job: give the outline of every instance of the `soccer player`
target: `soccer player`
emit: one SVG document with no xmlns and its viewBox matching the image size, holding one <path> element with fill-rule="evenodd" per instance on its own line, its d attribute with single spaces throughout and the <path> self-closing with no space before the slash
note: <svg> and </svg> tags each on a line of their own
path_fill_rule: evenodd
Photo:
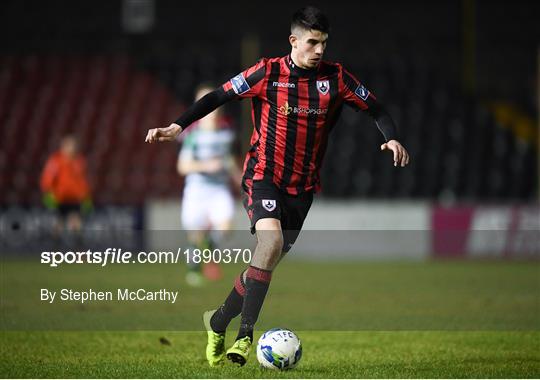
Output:
<svg viewBox="0 0 540 380">
<path fill-rule="evenodd" d="M 396 128 L 390 116 L 367 88 L 339 64 L 322 60 L 329 33 L 329 21 L 321 11 L 313 7 L 304 7 L 293 14 L 289 39 L 292 51 L 287 56 L 261 60 L 197 102 L 168 127 L 148 130 L 146 142 L 171 141 L 186 127 L 229 100 L 240 98 L 251 98 L 254 129 L 251 140 L 251 147 L 245 160 L 242 187 L 245 194 L 245 204 L 253 232 L 257 233 L 257 244 L 249 267 L 236 278 L 234 287 L 222 305 L 215 311 L 206 312 L 203 318 L 208 332 L 207 358 L 211 367 L 221 363 L 226 359 L 243 366 L 249 355 L 253 340 L 253 331 L 272 277 L 272 272 L 284 254 L 290 250 L 298 235 L 312 202 L 313 195 L 320 187 L 319 173 L 326 147 L 328 134 L 337 120 L 344 104 L 366 112 L 373 117 L 386 142 L 381 145 L 381 150 L 392 150 L 394 166 L 404 167 L 410 160 L 406 150 L 397 140 Z M 224 345 L 225 331 L 231 320 L 240 314 L 242 319 L 234 345 L 226 351 Z"/>
<path fill-rule="evenodd" d="M 185 183 L 182 201 L 182 211 L 181 218 L 183 227 L 187 230 L 187 235 L 190 246 L 201 250 L 214 248 L 220 241 L 224 234 L 231 228 L 234 211 L 234 202 L 229 183 L 232 176 L 240 177 L 239 170 L 234 161 L 231 153 L 234 134 L 229 124 L 219 113 L 219 110 L 215 110 L 200 120 L 192 127 L 184 140 L 178 157 L 177 168 L 179 174 L 185 176 Z M 186 276 L 186 282 L 191 286 L 201 286 L 204 282 L 204 277 L 211 280 L 217 280 L 222 276 L 219 266 L 215 263 L 210 262 L 203 267 L 201 263 L 195 263 L 190 259 Z M 195 96 L 196 101 L 212 91 L 215 87 L 208 84 L 202 84 L 197 88 Z"/>
</svg>

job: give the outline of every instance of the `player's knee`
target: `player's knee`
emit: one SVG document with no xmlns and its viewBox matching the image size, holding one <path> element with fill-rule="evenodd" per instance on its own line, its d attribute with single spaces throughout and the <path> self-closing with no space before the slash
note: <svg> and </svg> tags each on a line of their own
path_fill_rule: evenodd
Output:
<svg viewBox="0 0 540 380">
<path fill-rule="evenodd" d="M 283 242 L 281 231 L 264 231 L 262 232 L 258 232 L 258 242 L 256 250 L 256 254 L 252 261 L 252 264 L 259 268 L 264 269 L 272 270 L 278 262 L 281 254 L 281 250 Z"/>
<path fill-rule="evenodd" d="M 265 253 L 273 258 L 278 258 L 282 250 L 284 240 L 280 222 L 279 220 L 271 218 L 264 218 L 266 219 L 261 219 L 256 223 L 256 227 L 258 243 L 258 250 Z"/>
<path fill-rule="evenodd" d="M 257 234 L 258 238 L 258 248 L 267 252 L 270 256 L 278 258 L 281 254 L 283 246 L 283 236 L 281 230 L 277 230 L 273 231 L 262 231 Z"/>
</svg>

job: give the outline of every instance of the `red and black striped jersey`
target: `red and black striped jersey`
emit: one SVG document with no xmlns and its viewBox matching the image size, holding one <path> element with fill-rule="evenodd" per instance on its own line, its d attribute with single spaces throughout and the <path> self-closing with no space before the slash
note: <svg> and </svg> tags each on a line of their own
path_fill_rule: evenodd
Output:
<svg viewBox="0 0 540 380">
<path fill-rule="evenodd" d="M 255 65 L 244 71 L 225 83 L 222 88 L 229 96 L 252 99 L 252 117 L 254 128 L 251 140 L 251 147 L 247 154 L 244 164 L 244 185 L 251 187 L 253 181 L 272 181 L 277 187 L 291 195 L 295 195 L 306 191 L 319 190 L 320 186 L 319 172 L 325 152 L 329 133 L 339 117 L 343 105 L 347 104 L 359 110 L 367 110 L 376 104 L 376 97 L 339 64 L 323 61 L 317 69 L 307 70 L 297 67 L 289 56 L 278 58 L 262 59 Z"/>
</svg>

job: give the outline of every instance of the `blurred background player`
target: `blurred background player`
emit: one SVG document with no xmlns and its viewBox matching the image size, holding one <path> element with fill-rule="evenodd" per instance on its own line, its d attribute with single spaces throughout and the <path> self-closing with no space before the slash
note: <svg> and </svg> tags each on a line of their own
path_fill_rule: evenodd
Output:
<svg viewBox="0 0 540 380">
<path fill-rule="evenodd" d="M 231 152 L 234 139 L 234 133 L 226 119 L 221 116 L 220 111 L 216 110 L 195 123 L 184 139 L 178 156 L 177 167 L 178 173 L 186 177 L 182 201 L 181 219 L 183 228 L 187 231 L 189 243 L 192 249 L 197 248 L 201 250 L 208 249 L 212 250 L 219 244 L 225 232 L 230 230 L 234 211 L 234 198 L 230 188 L 231 176 L 239 183 L 241 174 L 235 163 Z M 201 286 L 204 282 L 204 278 L 211 280 L 219 280 L 222 275 L 218 264 L 212 262 L 205 264 L 195 263 L 190 260 L 188 264 L 188 271 L 186 275 L 186 282 L 192 286 Z M 209 84 L 202 84 L 196 89 L 195 96 L 197 101 L 215 88 Z"/>
<path fill-rule="evenodd" d="M 48 158 L 41 174 L 40 186 L 43 193 L 43 199 L 45 206 L 49 209 L 57 211 L 60 217 L 55 228 L 58 234 L 64 231 L 71 233 L 79 233 L 82 227 L 82 219 L 81 214 L 90 211 L 92 207 L 91 194 L 87 175 L 85 158 L 78 152 L 78 143 L 75 137 L 71 135 L 67 135 L 62 138 L 59 150 L 51 154 Z"/>
</svg>

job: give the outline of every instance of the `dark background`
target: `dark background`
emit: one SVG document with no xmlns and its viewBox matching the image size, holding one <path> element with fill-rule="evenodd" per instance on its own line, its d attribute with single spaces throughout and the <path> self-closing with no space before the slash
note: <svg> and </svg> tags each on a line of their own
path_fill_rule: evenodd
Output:
<svg viewBox="0 0 540 380">
<path fill-rule="evenodd" d="M 207 79 L 220 84 L 261 57 L 287 55 L 290 15 L 305 2 L 278 2 L 188 3 L 176 1 L 135 2 L 117 1 L 7 1 L 0 4 L 1 72 L 0 102 L 1 156 L 0 202 L 4 204 L 39 204 L 37 180 L 45 159 L 64 132 L 75 132 L 82 140 L 83 150 L 88 156 L 96 203 L 139 204 L 149 197 L 176 196 L 181 183 L 174 170 L 176 150 L 174 146 L 149 147 L 141 143 L 148 128 L 168 125 L 192 99 L 194 85 Z M 323 172 L 323 194 L 328 197 L 411 198 L 452 202 L 508 200 L 522 202 L 537 199 L 537 128 L 537 86 L 540 2 L 463 0 L 430 2 L 367 1 L 355 2 L 311 2 L 329 15 L 332 27 L 326 58 L 341 62 L 387 105 L 400 128 L 401 139 L 412 155 L 412 164 L 406 169 L 394 169 L 388 156 L 377 153 L 382 139 L 371 120 L 361 113 L 345 112 L 331 139 Z M 227 107 L 245 140 L 252 130 L 238 103 Z M 125 26 L 129 8 L 136 17 L 154 13 L 150 25 L 137 33 Z M 52 92 L 51 99 L 37 115 L 37 105 L 47 91 Z M 256 47 L 246 50 L 246 41 Z M 94 91 L 91 83 L 100 83 Z"/>
</svg>

